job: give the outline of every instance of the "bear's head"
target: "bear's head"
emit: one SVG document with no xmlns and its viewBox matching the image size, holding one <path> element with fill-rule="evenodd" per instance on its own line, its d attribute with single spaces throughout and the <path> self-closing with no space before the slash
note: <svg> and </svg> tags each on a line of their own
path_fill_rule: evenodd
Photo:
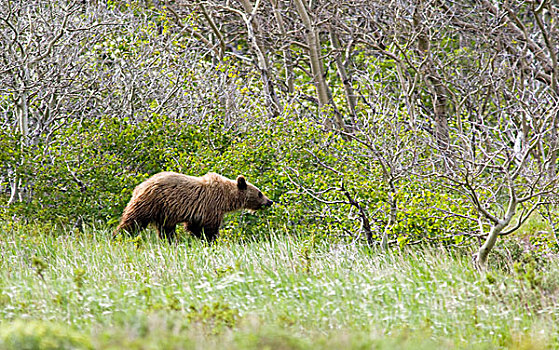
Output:
<svg viewBox="0 0 559 350">
<path fill-rule="evenodd" d="M 251 184 L 247 182 L 243 176 L 237 176 L 237 188 L 244 194 L 245 202 L 243 207 L 246 209 L 256 210 L 271 206 L 273 203 L 273 201 L 266 197 L 258 188 Z"/>
</svg>

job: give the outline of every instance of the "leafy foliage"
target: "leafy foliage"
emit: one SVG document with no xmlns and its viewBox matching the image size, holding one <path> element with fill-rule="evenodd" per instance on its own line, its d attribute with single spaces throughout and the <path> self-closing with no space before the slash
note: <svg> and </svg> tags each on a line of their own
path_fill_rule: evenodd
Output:
<svg viewBox="0 0 559 350">
<path fill-rule="evenodd" d="M 326 202 L 344 199 L 341 193 L 329 190 L 332 185 L 342 181 L 367 208 L 374 215 L 375 237 L 380 240 L 380 233 L 386 224 L 389 209 L 387 205 L 388 187 L 378 166 L 351 155 L 366 152 L 365 146 L 356 140 L 347 139 L 333 133 L 326 133 L 309 120 L 280 117 L 253 123 L 251 128 L 228 129 L 219 119 L 200 125 L 186 124 L 181 121 L 160 115 L 149 120 L 136 122 L 123 118 L 106 117 L 69 124 L 56 130 L 48 144 L 40 144 L 26 151 L 26 161 L 19 165 L 31 197 L 4 210 L 5 215 L 13 214 L 35 220 L 74 224 L 79 217 L 87 222 L 114 225 L 136 185 L 156 172 L 170 170 L 195 175 L 202 175 L 211 170 L 232 178 L 242 173 L 278 203 L 272 211 L 256 214 L 240 213 L 232 215 L 223 229 L 223 239 L 255 237 L 262 235 L 271 230 L 300 235 L 312 235 L 324 239 L 354 238 L 358 236 L 359 222 L 348 205 L 331 205 L 316 201 L 314 193 L 323 193 L 322 197 Z M 444 207 L 448 196 L 443 192 L 421 187 L 411 178 L 402 178 L 394 195 L 398 202 L 397 222 L 391 229 L 391 235 L 400 245 L 426 237 L 434 238 L 441 237 L 453 227 L 449 221 L 435 215 L 436 208 Z"/>
<path fill-rule="evenodd" d="M 48 322 L 34 321 L 30 322 L 26 321 L 18 321 L 0 328 L 0 348 L 5 349 L 45 350 L 56 350 L 93 349 L 92 345 L 87 337 L 61 324 Z"/>
</svg>

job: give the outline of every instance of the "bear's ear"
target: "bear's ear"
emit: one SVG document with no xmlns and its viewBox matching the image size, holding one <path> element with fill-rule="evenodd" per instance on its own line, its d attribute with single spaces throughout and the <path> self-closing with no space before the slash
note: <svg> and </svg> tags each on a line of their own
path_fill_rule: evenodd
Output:
<svg viewBox="0 0 559 350">
<path fill-rule="evenodd" d="M 247 188 L 247 184 L 245 178 L 241 175 L 240 174 L 237 178 L 237 187 L 241 190 L 246 190 Z"/>
</svg>

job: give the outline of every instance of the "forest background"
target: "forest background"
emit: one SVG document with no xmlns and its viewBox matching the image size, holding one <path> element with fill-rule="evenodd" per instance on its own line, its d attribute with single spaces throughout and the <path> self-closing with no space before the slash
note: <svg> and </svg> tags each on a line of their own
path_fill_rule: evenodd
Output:
<svg viewBox="0 0 559 350">
<path fill-rule="evenodd" d="M 82 254 L 89 267 L 87 246 L 142 265 L 160 266 L 161 261 L 135 255 L 133 247 L 169 254 L 180 265 L 215 250 L 225 257 L 239 249 L 255 248 L 212 267 L 198 266 L 201 278 L 209 267 L 212 281 L 244 271 L 241 263 L 264 245 L 276 256 L 297 261 L 294 273 L 323 274 L 343 268 L 346 257 L 334 260 L 335 267 L 326 265 L 328 253 L 351 250 L 364 269 L 354 272 L 373 284 L 375 274 L 363 267 L 408 266 L 410 273 L 427 268 L 415 258 L 447 262 L 441 269 L 468 271 L 464 291 L 480 283 L 500 290 L 500 283 L 518 285 L 524 296 L 498 296 L 489 292 L 488 303 L 502 297 L 509 311 L 530 304 L 519 319 L 528 323 L 501 334 L 479 333 L 496 346 L 509 346 L 519 339 L 556 345 L 558 328 L 539 324 L 557 324 L 559 284 L 556 256 L 559 248 L 557 208 L 559 132 L 558 76 L 559 8 L 554 1 L 364 1 L 263 0 L 211 1 L 57 1 L 8 1 L 0 7 L 0 189 L 3 238 L 3 283 L 0 297 L 7 334 L 19 334 L 17 319 L 37 318 L 39 308 L 56 321 L 90 330 L 93 325 L 119 323 L 112 317 L 87 322 L 59 316 L 55 310 L 61 304 L 82 317 L 84 275 L 100 284 L 106 275 L 76 263 L 67 270 L 53 269 L 57 251 L 69 244 L 67 255 Z M 226 218 L 218 245 L 207 247 L 182 232 L 180 247 L 200 252 L 195 258 L 141 236 L 112 243 L 108 240 L 135 185 L 155 173 L 170 170 L 200 176 L 211 170 L 232 178 L 242 173 L 278 204 L 265 213 L 236 213 Z M 133 286 L 149 300 L 139 306 L 134 302 L 125 311 L 141 309 L 148 324 L 154 303 L 143 287 L 155 288 L 167 305 L 193 325 L 205 321 L 249 319 L 255 305 L 234 308 L 226 295 L 189 304 L 186 290 L 176 295 L 142 280 L 144 287 Z M 335 326 L 318 323 L 307 332 L 325 328 L 365 331 L 368 342 L 372 328 L 388 334 L 395 324 L 337 322 Z M 468 335 L 444 332 L 435 326 L 434 340 L 450 338 L 453 344 L 468 343 Z M 413 329 L 432 328 L 434 315 L 402 324 Z M 272 312 L 273 324 L 298 328 L 304 316 L 287 321 Z M 49 266 L 52 280 L 61 277 L 60 295 L 47 288 Z M 101 254 L 96 267 L 114 264 L 108 256 Z M 398 330 L 395 342 L 406 341 L 407 328 Z M 38 291 L 35 306 L 23 289 Z M 58 237 L 84 242 L 83 246 L 60 242 Z M 225 329 L 237 329 L 238 321 L 225 323 Z M 441 324 L 452 322 L 443 311 Z M 543 337 L 526 336 L 544 330 Z M 316 339 L 304 331 L 301 339 Z M 468 319 L 473 330 L 479 322 Z M 127 316 L 121 323 L 131 328 Z M 34 244 L 48 249 L 32 250 Z"/>
</svg>

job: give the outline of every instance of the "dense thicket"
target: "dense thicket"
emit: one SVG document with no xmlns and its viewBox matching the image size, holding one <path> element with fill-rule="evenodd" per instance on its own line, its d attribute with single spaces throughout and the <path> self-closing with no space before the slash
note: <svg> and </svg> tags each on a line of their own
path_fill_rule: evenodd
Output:
<svg viewBox="0 0 559 350">
<path fill-rule="evenodd" d="M 258 221 L 250 215 L 238 215 L 228 222 L 224 233 L 242 237 L 266 232 L 271 227 L 286 233 L 338 239 L 366 239 L 370 245 L 404 244 L 437 240 L 452 244 L 484 242 L 476 258 L 482 266 L 498 237 L 515 232 L 534 213 L 542 209 L 553 227 L 556 197 L 559 114 L 557 48 L 559 43 L 558 6 L 554 1 L 325 1 L 282 0 L 260 1 L 133 1 L 57 2 L 35 1 L 8 1 L 0 9 L 0 187 L 5 215 L 31 220 L 52 220 L 70 224 L 95 221 L 114 224 L 134 185 L 159 170 L 174 170 L 198 176 L 209 170 L 233 177 L 241 172 L 281 204 Z"/>
</svg>

